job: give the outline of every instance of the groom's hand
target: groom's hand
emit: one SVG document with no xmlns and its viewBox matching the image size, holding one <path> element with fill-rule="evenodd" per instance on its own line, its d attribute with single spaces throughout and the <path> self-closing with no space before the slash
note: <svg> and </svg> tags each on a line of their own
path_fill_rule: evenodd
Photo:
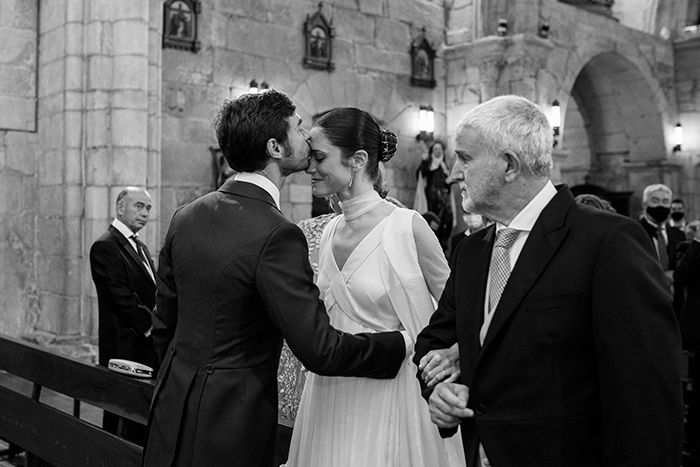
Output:
<svg viewBox="0 0 700 467">
<path fill-rule="evenodd" d="M 474 416 L 473 410 L 467 408 L 467 404 L 469 392 L 469 388 L 462 384 L 447 382 L 440 382 L 434 389 L 429 399 L 429 408 L 432 422 L 440 428 L 446 429 L 453 428 L 460 424 L 462 418 L 470 418 Z"/>
</svg>

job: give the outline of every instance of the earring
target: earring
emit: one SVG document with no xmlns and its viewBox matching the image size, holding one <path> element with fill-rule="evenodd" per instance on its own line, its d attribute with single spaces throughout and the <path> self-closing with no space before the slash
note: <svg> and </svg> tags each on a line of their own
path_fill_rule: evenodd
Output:
<svg viewBox="0 0 700 467">
<path fill-rule="evenodd" d="M 351 178 L 347 188 L 350 189 L 352 186 L 354 179 L 355 174 L 355 170 L 353 169 L 351 169 Z"/>
</svg>

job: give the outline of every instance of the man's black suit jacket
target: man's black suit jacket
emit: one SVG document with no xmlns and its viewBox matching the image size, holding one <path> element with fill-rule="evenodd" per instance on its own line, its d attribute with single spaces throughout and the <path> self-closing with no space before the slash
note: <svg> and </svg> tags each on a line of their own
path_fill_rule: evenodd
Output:
<svg viewBox="0 0 700 467">
<path fill-rule="evenodd" d="M 665 227 L 667 235 L 667 251 L 669 259 L 669 270 L 675 270 L 677 260 L 676 249 L 680 243 L 686 240 L 685 234 L 678 228 L 667 225 Z M 658 234 L 657 228 L 648 222 L 644 216 L 639 221 L 650 238 L 656 239 Z"/>
<path fill-rule="evenodd" d="M 98 296 L 99 320 L 99 363 L 106 366 L 110 358 L 120 358 L 142 363 L 157 369 L 157 360 L 151 339 L 143 336 L 151 326 L 151 313 L 155 305 L 156 284 L 135 250 L 124 236 L 115 227 L 110 226 L 107 232 L 95 241 L 90 249 L 90 263 L 92 276 Z M 149 264 L 154 272 L 155 268 L 146 247 Z"/>
<path fill-rule="evenodd" d="M 676 286 L 685 291 L 686 295 L 681 312 L 680 319 L 683 342 L 696 348 L 700 345 L 700 242 L 694 239 L 690 243 L 682 259 L 680 260 L 674 273 L 674 279 Z M 696 355 L 695 358 L 700 359 L 700 355 Z"/>
<path fill-rule="evenodd" d="M 470 387 L 468 404 L 476 416 L 461 423 L 461 433 L 470 467 L 478 460 L 478 443 L 482 443 L 493 466 L 582 467 L 599 466 L 678 467 L 680 460 L 682 418 L 679 333 L 662 272 L 647 236 L 635 220 L 576 204 L 569 190 L 561 187 L 536 222 L 512 271 L 482 346 L 478 337 L 483 320 L 486 282 L 494 239 L 495 225 L 470 236 L 460 243 L 450 265 L 452 270 L 435 314 L 417 339 L 415 362 L 432 349 L 449 347 L 455 342 L 459 343 L 462 383 Z"/>
<path fill-rule="evenodd" d="M 159 259 L 157 304 L 153 334 L 159 356 L 164 359 L 158 378 L 149 418 L 149 435 L 144 454 L 144 466 L 174 465 L 191 466 L 236 465 L 272 467 L 274 461 L 275 430 L 277 419 L 277 372 L 283 337 L 306 368 L 318 374 L 391 378 L 397 373 L 405 354 L 404 338 L 397 332 L 353 336 L 333 330 L 313 280 L 305 237 L 300 229 L 283 216 L 268 193 L 254 184 L 229 180 L 217 191 L 206 195 L 179 209 L 172 219 Z"/>
</svg>

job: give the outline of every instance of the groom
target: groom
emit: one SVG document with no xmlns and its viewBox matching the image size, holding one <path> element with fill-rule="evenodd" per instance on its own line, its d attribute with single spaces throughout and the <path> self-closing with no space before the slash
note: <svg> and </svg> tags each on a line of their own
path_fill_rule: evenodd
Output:
<svg viewBox="0 0 700 467">
<path fill-rule="evenodd" d="M 284 217 L 279 208 L 280 188 L 288 176 L 309 166 L 308 135 L 289 97 L 273 89 L 259 94 L 249 94 L 223 104 L 215 121 L 218 143 L 228 163 L 238 174 L 216 190 L 176 210 L 159 257 L 157 305 L 152 336 L 162 363 L 149 417 L 149 436 L 144 451 L 144 465 L 206 466 L 231 464 L 273 466 L 277 407 L 276 377 L 283 337 L 306 368 L 318 374 L 394 378 L 411 342 L 399 332 L 351 335 L 333 330 L 312 277 L 305 238 L 300 229 Z"/>
</svg>

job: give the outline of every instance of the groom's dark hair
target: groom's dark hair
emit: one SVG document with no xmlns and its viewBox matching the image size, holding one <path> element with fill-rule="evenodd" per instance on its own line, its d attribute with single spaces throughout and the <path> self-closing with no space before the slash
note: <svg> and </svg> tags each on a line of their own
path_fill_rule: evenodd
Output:
<svg viewBox="0 0 700 467">
<path fill-rule="evenodd" d="M 291 100 L 285 94 L 275 90 L 269 90 L 254 94 L 246 94 L 231 101 L 225 101 L 214 120 L 214 124 L 218 142 L 224 156 L 231 168 L 239 172 L 252 172 L 263 169 L 266 165 L 268 157 L 266 146 L 269 139 L 273 138 L 283 145 L 287 145 L 287 133 L 289 129 L 289 125 L 286 119 L 294 114 L 295 107 Z"/>
</svg>

